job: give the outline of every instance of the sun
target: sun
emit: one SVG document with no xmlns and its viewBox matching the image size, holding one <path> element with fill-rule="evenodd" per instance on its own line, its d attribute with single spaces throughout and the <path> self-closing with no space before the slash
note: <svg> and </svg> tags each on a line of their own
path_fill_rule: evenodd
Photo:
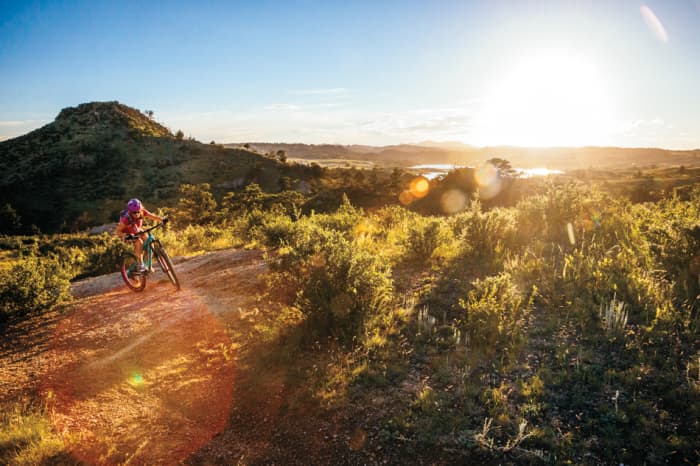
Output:
<svg viewBox="0 0 700 466">
<path fill-rule="evenodd" d="M 613 129 L 614 111 L 609 85 L 600 71 L 592 63 L 561 53 L 530 55 L 517 61 L 503 77 L 494 79 L 494 83 L 485 100 L 485 106 L 479 120 L 477 136 L 482 145 L 514 145 L 540 147 L 549 146 L 571 146 L 604 145 Z"/>
</svg>

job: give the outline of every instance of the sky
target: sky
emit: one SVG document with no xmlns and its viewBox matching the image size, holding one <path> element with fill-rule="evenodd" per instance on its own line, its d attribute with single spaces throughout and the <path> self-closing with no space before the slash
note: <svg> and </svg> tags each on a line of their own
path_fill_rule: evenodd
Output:
<svg viewBox="0 0 700 466">
<path fill-rule="evenodd" d="M 661 147 L 671 149 L 700 149 L 700 0 L 566 0 L 290 1 L 20 1 L 0 0 L 0 140 L 16 137 L 53 121 L 62 109 L 93 101 L 118 101 L 135 109 L 153 111 L 155 119 L 167 127 L 206 143 L 269 142 L 385 145 L 429 141 L 455 141 L 473 145 Z"/>
</svg>

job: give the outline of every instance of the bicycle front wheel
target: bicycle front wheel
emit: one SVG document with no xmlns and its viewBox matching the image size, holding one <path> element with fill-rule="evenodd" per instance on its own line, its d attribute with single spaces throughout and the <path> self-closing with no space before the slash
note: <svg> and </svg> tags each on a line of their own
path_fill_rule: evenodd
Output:
<svg viewBox="0 0 700 466">
<path fill-rule="evenodd" d="M 172 262 L 170 258 L 165 250 L 162 245 L 158 242 L 154 242 L 152 246 L 154 254 L 159 262 L 160 266 L 163 271 L 168 277 L 177 290 L 180 290 L 180 284 L 173 267 Z"/>
<path fill-rule="evenodd" d="M 122 277 L 129 288 L 135 291 L 143 291 L 146 285 L 146 273 L 138 273 L 138 260 L 134 254 L 126 254 L 124 257 L 120 268 Z"/>
</svg>

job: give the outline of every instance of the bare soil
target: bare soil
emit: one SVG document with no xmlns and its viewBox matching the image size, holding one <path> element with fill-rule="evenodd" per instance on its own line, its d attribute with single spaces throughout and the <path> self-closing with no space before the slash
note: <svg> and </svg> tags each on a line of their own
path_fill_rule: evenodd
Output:
<svg viewBox="0 0 700 466">
<path fill-rule="evenodd" d="M 153 274 L 145 291 L 137 294 L 126 287 L 118 273 L 84 280 L 73 285 L 74 303 L 50 314 L 26 320 L 7 329 L 0 348 L 0 399 L 10 402 L 23 401 L 47 405 L 51 422 L 66 443 L 72 459 L 88 464 L 174 464 L 186 461 L 216 437 L 225 437 L 191 459 L 200 464 L 265 462 L 276 409 L 284 392 L 284 385 L 271 374 L 266 378 L 263 393 L 247 396 L 243 407 L 236 397 L 243 393 L 238 358 L 254 333 L 244 331 L 268 310 L 259 299 L 263 284 L 259 278 L 267 269 L 259 251 L 226 250 L 176 262 L 175 266 L 184 288 L 178 292 L 161 272 Z M 240 430 L 245 436 L 232 436 L 226 431 L 234 412 L 248 417 Z M 257 398 L 259 406 L 251 406 Z"/>
</svg>

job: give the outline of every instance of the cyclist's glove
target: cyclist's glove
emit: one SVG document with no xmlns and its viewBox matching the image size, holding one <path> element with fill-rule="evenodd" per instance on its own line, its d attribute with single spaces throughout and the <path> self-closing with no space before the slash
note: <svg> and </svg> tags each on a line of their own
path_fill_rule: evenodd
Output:
<svg viewBox="0 0 700 466">
<path fill-rule="evenodd" d="M 127 234 L 124 239 L 127 241 L 135 240 L 138 237 L 136 236 L 131 234 Z"/>
</svg>

